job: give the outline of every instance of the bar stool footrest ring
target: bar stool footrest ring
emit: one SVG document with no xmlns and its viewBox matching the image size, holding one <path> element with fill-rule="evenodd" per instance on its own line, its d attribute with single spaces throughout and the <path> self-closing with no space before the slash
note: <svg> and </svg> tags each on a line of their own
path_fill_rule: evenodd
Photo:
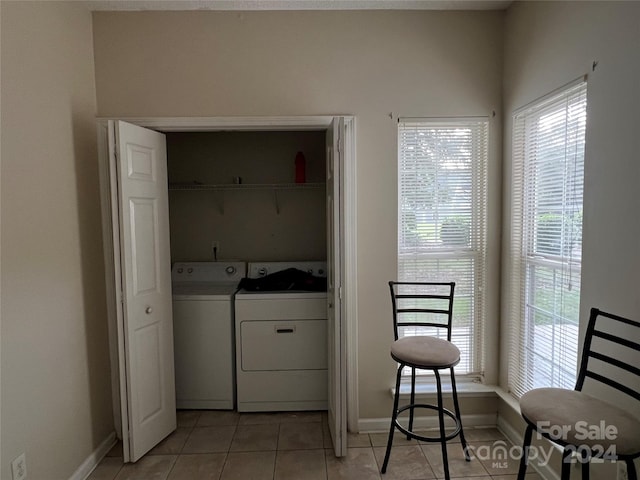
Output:
<svg viewBox="0 0 640 480">
<path fill-rule="evenodd" d="M 443 413 L 455 421 L 455 430 L 452 432 L 445 435 L 444 439 L 441 437 L 426 437 L 409 430 L 400 424 L 397 417 L 403 412 L 407 410 L 413 410 L 417 408 L 423 408 L 437 411 L 441 410 L 437 406 L 428 404 L 409 404 L 403 406 L 397 410 L 394 422 L 397 429 L 404 434 L 410 437 L 421 441 L 430 442 L 438 442 L 447 441 L 452 439 L 459 435 L 462 427 L 461 423 L 451 411 L 445 408 L 442 409 Z"/>
</svg>

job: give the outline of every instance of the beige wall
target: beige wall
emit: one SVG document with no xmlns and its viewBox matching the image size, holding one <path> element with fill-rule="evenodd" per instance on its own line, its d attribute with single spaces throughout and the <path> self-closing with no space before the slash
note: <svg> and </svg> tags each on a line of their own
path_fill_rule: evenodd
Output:
<svg viewBox="0 0 640 480">
<path fill-rule="evenodd" d="M 326 200 L 325 196 L 326 142 L 324 131 L 274 131 L 264 132 L 244 131 L 240 132 L 173 132 L 167 134 L 168 167 L 169 183 L 232 185 L 235 177 L 242 177 L 242 186 L 232 190 L 170 190 L 169 196 L 172 261 L 209 261 L 213 259 L 212 242 L 219 242 L 218 259 L 253 261 L 326 260 Z M 253 189 L 252 185 L 275 184 L 294 184 L 295 158 L 299 150 L 305 157 L 306 182 L 316 184 L 315 188 L 295 189 Z"/>
<path fill-rule="evenodd" d="M 640 284 L 640 251 L 637 246 L 640 235 L 640 198 L 637 193 L 640 182 L 640 164 L 638 160 L 640 145 L 638 80 L 640 76 L 640 2 L 516 2 L 507 12 L 505 30 L 504 104 L 505 130 L 504 170 L 505 226 L 508 226 L 511 168 L 510 142 L 512 125 L 511 117 L 514 110 L 588 72 L 588 112 L 586 137 L 581 311 L 581 326 L 584 331 L 589 309 L 593 306 L 636 319 L 640 318 L 640 297 L 637 292 Z M 502 325 L 503 352 L 511 320 L 507 310 L 503 308 Z M 506 386 L 506 356 L 504 355 L 501 383 Z M 508 268 L 508 251 L 505 250 L 504 265 Z M 508 242 L 509 232 L 506 227 L 503 241 Z M 591 64 L 598 62 L 594 72 Z M 628 399 L 630 409 L 633 402 Z"/>
<path fill-rule="evenodd" d="M 66 480 L 113 430 L 105 305 L 105 293 L 96 154 L 95 115 L 96 110 L 90 13 L 77 4 L 1 1 L 2 88 L 1 93 L 2 164 L 1 179 L 2 258 L 1 275 L 2 460 L 0 478 L 11 479 L 10 462 L 25 451 L 29 479 Z"/>
<path fill-rule="evenodd" d="M 107 116 L 174 116 L 355 114 L 357 123 L 358 191 L 357 201 L 360 398 L 361 418 L 388 417 L 394 364 L 387 358 L 390 332 L 385 281 L 396 276 L 396 116 L 488 115 L 494 109 L 499 115 L 492 121 L 490 172 L 490 281 L 497 285 L 500 179 L 503 12 L 288 12 L 94 13 L 94 52 L 89 14 L 74 2 L 1 2 L 2 80 L 2 267 L 2 359 L 2 478 L 9 477 L 9 462 L 26 451 L 30 478 L 67 478 L 112 429 L 95 143 L 94 112 Z M 517 2 L 508 10 L 504 46 L 505 200 L 509 193 L 510 112 L 589 70 L 594 59 L 600 63 L 590 77 L 586 167 L 582 314 L 593 304 L 639 318 L 640 300 L 634 289 L 639 284 L 640 260 L 636 247 L 640 229 L 637 198 L 639 138 L 635 113 L 640 110 L 637 87 L 640 3 Z M 489 316 L 497 317 L 497 288 L 489 303 Z M 96 89 L 92 75 L 95 52 Z M 497 348 L 487 348 L 497 359 Z"/>
<path fill-rule="evenodd" d="M 388 354 L 392 336 L 387 281 L 396 277 L 397 215 L 397 116 L 418 116 L 490 115 L 494 109 L 498 115 L 491 123 L 490 179 L 490 260 L 489 281 L 497 282 L 500 196 L 499 179 L 502 35 L 503 12 L 344 11 L 332 12 L 94 12 L 94 35 L 98 113 L 103 116 L 187 116 L 352 114 L 356 116 L 357 208 L 358 343 L 360 418 L 388 418 L 391 407 L 390 388 L 393 383 L 394 365 Z M 497 319 L 497 287 L 489 295 L 489 318 Z M 488 350 L 495 359 L 497 348 L 490 343 Z"/>
</svg>

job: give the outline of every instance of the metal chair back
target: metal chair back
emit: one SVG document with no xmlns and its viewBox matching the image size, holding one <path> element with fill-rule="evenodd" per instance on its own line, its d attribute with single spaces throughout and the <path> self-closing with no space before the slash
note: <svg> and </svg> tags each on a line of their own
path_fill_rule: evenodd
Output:
<svg viewBox="0 0 640 480">
<path fill-rule="evenodd" d="M 587 378 L 605 385 L 632 397 L 640 402 L 640 392 L 628 385 L 636 384 L 640 386 L 640 368 L 623 360 L 625 350 L 628 356 L 640 352 L 640 322 L 602 311 L 592 307 L 582 352 L 581 363 L 575 388 L 575 390 L 581 391 Z M 606 376 L 598 372 L 592 360 L 597 360 L 608 365 Z M 615 333 L 617 329 L 624 329 L 627 338 Z M 624 385 L 615 379 L 624 376 L 626 380 Z M 639 360 L 635 358 L 636 365 Z"/>
<path fill-rule="evenodd" d="M 446 329 L 447 340 L 451 342 L 452 329 L 455 282 L 403 282 L 389 281 L 392 304 L 394 339 L 399 340 L 399 328 L 406 327 Z M 436 321 L 439 317 L 443 321 Z"/>
</svg>

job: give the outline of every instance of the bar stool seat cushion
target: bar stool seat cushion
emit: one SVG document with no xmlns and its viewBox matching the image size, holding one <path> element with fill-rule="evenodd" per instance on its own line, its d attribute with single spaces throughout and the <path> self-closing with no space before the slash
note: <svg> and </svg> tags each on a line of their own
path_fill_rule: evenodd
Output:
<svg viewBox="0 0 640 480">
<path fill-rule="evenodd" d="M 521 413 L 530 422 L 544 427 L 537 430 L 553 435 L 574 446 L 589 445 L 587 446 L 601 445 L 605 450 L 614 445 L 618 455 L 633 454 L 640 452 L 640 419 L 614 405 L 591 396 L 583 392 L 558 388 L 538 388 L 525 393 L 520 400 Z M 567 437 L 561 434 L 563 426 Z"/>
<path fill-rule="evenodd" d="M 391 355 L 393 359 L 406 365 L 418 368 L 437 369 L 449 368 L 456 365 L 460 359 L 460 352 L 458 348 L 449 341 L 428 336 L 408 336 L 399 339 L 392 344 L 391 349 Z"/>
</svg>

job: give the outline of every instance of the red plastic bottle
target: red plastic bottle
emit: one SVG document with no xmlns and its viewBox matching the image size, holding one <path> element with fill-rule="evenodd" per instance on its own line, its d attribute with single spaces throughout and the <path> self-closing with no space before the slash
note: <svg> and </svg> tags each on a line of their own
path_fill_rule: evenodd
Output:
<svg viewBox="0 0 640 480">
<path fill-rule="evenodd" d="M 298 152 L 295 159 L 295 183 L 306 183 L 306 161 L 303 152 Z"/>
</svg>

